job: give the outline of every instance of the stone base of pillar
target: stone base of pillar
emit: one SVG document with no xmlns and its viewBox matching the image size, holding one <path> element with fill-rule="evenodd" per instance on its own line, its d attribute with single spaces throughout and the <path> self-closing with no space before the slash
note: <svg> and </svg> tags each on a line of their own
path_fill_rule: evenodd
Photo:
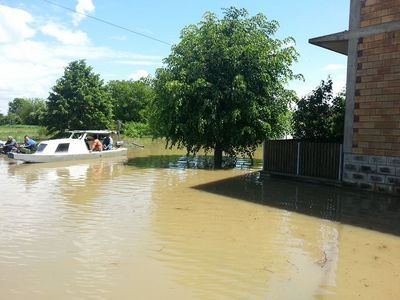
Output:
<svg viewBox="0 0 400 300">
<path fill-rule="evenodd" d="M 352 186 L 365 190 L 400 195 L 400 157 L 394 157 L 374 156 L 345 153 L 344 155 L 343 174 L 343 183 Z"/>
</svg>

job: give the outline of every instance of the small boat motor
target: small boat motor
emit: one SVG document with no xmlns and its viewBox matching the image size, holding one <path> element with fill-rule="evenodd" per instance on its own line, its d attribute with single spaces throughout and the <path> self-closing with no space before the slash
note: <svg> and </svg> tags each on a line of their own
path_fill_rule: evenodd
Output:
<svg viewBox="0 0 400 300">
<path fill-rule="evenodd" d="M 116 148 L 121 148 L 119 147 L 123 146 L 124 142 L 122 141 L 117 141 L 115 145 L 116 145 Z"/>
</svg>

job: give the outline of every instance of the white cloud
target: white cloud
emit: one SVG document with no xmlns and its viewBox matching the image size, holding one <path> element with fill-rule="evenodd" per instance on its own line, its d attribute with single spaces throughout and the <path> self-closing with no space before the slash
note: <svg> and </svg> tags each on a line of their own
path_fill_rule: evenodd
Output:
<svg viewBox="0 0 400 300">
<path fill-rule="evenodd" d="M 133 66 L 142 65 L 150 66 L 157 65 L 161 65 L 161 62 L 158 60 L 154 60 L 151 59 L 147 60 L 120 60 L 115 62 L 117 63 L 127 65 L 135 65 Z"/>
<path fill-rule="evenodd" d="M 0 77 L 0 110 L 5 114 L 8 107 L 8 102 L 17 97 L 47 97 L 51 86 L 54 85 L 55 81 L 60 75 L 65 65 L 65 60 L 59 57 L 54 56 L 50 47 L 46 44 L 32 41 L 24 41 L 10 45 L 0 47 L 0 64 L 1 68 Z"/>
<path fill-rule="evenodd" d="M 122 51 L 116 51 L 110 48 L 94 46 L 90 44 L 86 33 L 79 31 L 72 31 L 57 23 L 41 24 L 31 21 L 37 18 L 25 11 L 4 6 L 0 6 L 0 39 L 3 43 L 0 47 L 0 113 L 7 113 L 8 103 L 17 97 L 32 97 L 47 98 L 52 87 L 63 74 L 65 68 L 69 62 L 79 59 L 89 59 L 91 65 L 95 67 L 96 63 L 120 66 L 120 61 L 135 61 L 145 65 L 152 65 L 161 64 L 162 57 Z M 34 39 L 36 30 L 55 39 L 42 41 Z M 130 76 L 136 80 L 150 74 L 144 70 L 140 70 Z M 8 18 L 9 13 L 14 18 Z M 110 68 L 109 72 L 116 71 Z"/>
<path fill-rule="evenodd" d="M 343 90 L 346 86 L 346 77 L 344 76 L 338 76 L 337 79 L 336 77 L 334 82 L 333 80 L 333 92 L 334 94 L 338 94 L 338 93 L 343 91 Z"/>
<path fill-rule="evenodd" d="M 23 10 L 0 5 L 0 42 L 1 44 L 21 41 L 29 38 L 35 36 L 35 30 L 27 25 L 33 21 L 32 15 L 27 12 Z"/>
<path fill-rule="evenodd" d="M 145 55 L 141 55 L 123 52 L 119 52 L 118 55 L 119 60 L 115 60 L 116 63 L 124 65 L 131 65 L 136 66 L 140 65 L 147 66 L 161 66 L 162 64 L 162 59 L 164 59 L 160 56 Z"/>
<path fill-rule="evenodd" d="M 150 73 L 145 70 L 139 70 L 129 76 L 129 79 L 131 79 L 135 81 L 140 79 L 144 77 L 146 77 L 150 75 Z"/>
<path fill-rule="evenodd" d="M 0 113 L 6 114 L 8 109 L 8 102 L 18 97 L 37 98 L 47 98 L 57 79 L 63 75 L 64 69 L 71 61 L 79 59 L 87 59 L 89 64 L 94 67 L 96 73 L 96 63 L 100 66 L 104 63 L 110 66 L 116 66 L 107 69 L 107 72 L 115 74 L 116 79 L 121 78 L 118 72 L 122 64 L 133 65 L 154 66 L 162 64 L 162 56 L 146 55 L 124 51 L 119 51 L 106 47 L 99 47 L 91 44 L 86 33 L 79 30 L 70 30 L 63 25 L 55 22 L 44 24 L 40 22 L 41 18 L 37 16 L 33 16 L 27 11 L 0 5 Z M 135 80 L 148 76 L 150 72 L 139 70 L 129 77 Z M 35 35 L 36 31 L 44 35 Z M 104 78 L 104 74 L 99 75 Z"/>
<path fill-rule="evenodd" d="M 130 52 L 119 52 L 118 58 L 122 59 L 126 59 L 127 61 L 132 60 L 145 60 L 160 61 L 164 58 L 160 56 L 148 55 L 138 54 L 136 53 L 134 54 Z"/>
<path fill-rule="evenodd" d="M 326 71 L 335 71 L 342 70 L 346 69 L 346 66 L 341 64 L 330 64 L 326 65 L 323 69 Z"/>
<path fill-rule="evenodd" d="M 89 43 L 89 38 L 88 38 L 86 33 L 79 30 L 77 31 L 72 31 L 58 24 L 53 23 L 49 23 L 44 26 L 40 28 L 42 33 L 57 39 L 57 40 L 66 45 L 85 45 Z"/>
<path fill-rule="evenodd" d="M 73 16 L 73 24 L 76 26 L 78 26 L 81 20 L 85 18 L 84 14 L 92 13 L 95 9 L 95 7 L 92 1 L 93 0 L 78 0 L 75 10 L 80 13 L 74 13 Z"/>
<path fill-rule="evenodd" d="M 304 97 L 308 95 L 320 85 L 321 81 L 320 79 L 314 79 L 308 80 L 304 82 L 297 81 L 293 81 L 289 83 L 288 88 L 294 90 L 299 98 L 300 98 Z M 342 91 L 346 86 L 346 74 L 339 74 L 331 75 L 325 74 L 321 77 L 326 79 L 329 76 L 331 77 L 333 84 L 333 89 L 332 91 L 334 95 L 335 95 Z"/>
</svg>

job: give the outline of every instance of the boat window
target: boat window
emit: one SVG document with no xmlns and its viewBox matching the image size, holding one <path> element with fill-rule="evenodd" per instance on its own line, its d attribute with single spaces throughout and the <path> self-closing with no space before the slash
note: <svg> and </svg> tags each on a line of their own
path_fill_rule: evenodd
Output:
<svg viewBox="0 0 400 300">
<path fill-rule="evenodd" d="M 54 152 L 68 152 L 69 146 L 71 144 L 67 143 L 62 143 L 58 145 L 56 151 Z"/>
<path fill-rule="evenodd" d="M 48 145 L 44 143 L 40 143 L 38 147 L 37 152 L 43 152 L 43 151 L 46 147 Z"/>
</svg>

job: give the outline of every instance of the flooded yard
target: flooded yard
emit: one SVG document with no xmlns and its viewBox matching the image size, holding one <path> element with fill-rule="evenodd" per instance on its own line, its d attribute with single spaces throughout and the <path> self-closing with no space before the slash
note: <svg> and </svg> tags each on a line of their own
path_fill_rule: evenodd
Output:
<svg viewBox="0 0 400 300">
<path fill-rule="evenodd" d="M 240 164 L 234 169 L 216 171 L 197 168 L 185 168 L 178 161 L 183 152 L 164 150 L 161 143 L 145 141 L 145 149 L 135 148 L 130 150 L 128 159 L 120 160 L 115 159 L 67 163 L 31 164 L 17 164 L 5 157 L 0 157 L 1 198 L 0 203 L 0 299 L 268 299 L 400 299 L 400 199 L 382 195 L 367 194 L 356 191 L 274 178 L 259 179 L 259 169 L 242 168 L 247 164 Z"/>
</svg>

